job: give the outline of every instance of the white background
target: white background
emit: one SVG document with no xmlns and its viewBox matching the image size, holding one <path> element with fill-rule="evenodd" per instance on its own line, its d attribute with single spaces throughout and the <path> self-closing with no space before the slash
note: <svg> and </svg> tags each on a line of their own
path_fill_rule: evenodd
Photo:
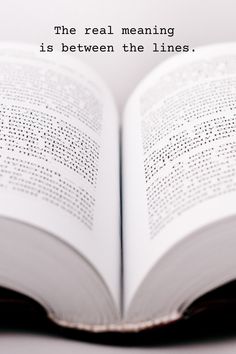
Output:
<svg viewBox="0 0 236 354">
<path fill-rule="evenodd" d="M 0 12 L 1 16 L 0 27 L 0 40 L 14 40 L 39 44 L 45 42 L 57 44 L 62 41 L 73 44 L 81 42 L 115 43 L 118 50 L 114 53 L 94 53 L 86 54 L 72 53 L 74 57 L 83 59 L 94 67 L 107 82 L 113 92 L 120 107 L 122 107 L 129 94 L 142 77 L 161 61 L 167 58 L 168 54 L 151 53 L 152 42 L 156 37 L 142 36 L 131 36 L 127 39 L 119 35 L 119 29 L 123 26 L 149 26 L 154 25 L 166 27 L 175 27 L 175 37 L 165 40 L 171 43 L 182 44 L 186 43 L 194 47 L 205 44 L 227 41 L 232 41 L 236 40 L 235 17 L 236 5 L 234 0 L 138 0 L 1 0 Z M 59 37 L 54 35 L 53 27 L 62 24 L 79 28 L 112 25 L 117 34 L 108 38 L 90 36 L 85 38 L 80 31 L 80 36 L 69 36 Z M 147 49 L 144 53 L 136 53 L 124 54 L 120 49 L 121 43 L 131 41 L 145 45 Z M 164 37 L 157 37 L 160 43 Z"/>
<path fill-rule="evenodd" d="M 128 96 L 142 77 L 151 69 L 169 55 L 163 54 L 151 53 L 151 43 L 155 37 L 132 37 L 133 42 L 145 45 L 146 49 L 145 53 L 136 53 L 124 54 L 119 48 L 123 42 L 129 42 L 130 38 L 122 38 L 119 34 L 120 26 L 147 26 L 156 25 L 165 27 L 175 27 L 175 38 L 169 38 L 167 42 L 178 44 L 188 44 L 194 47 L 204 44 L 236 40 L 236 20 L 235 16 L 236 4 L 234 0 L 124 0 L 0 0 L 0 40 L 30 42 L 38 45 L 42 42 L 55 45 L 63 41 L 69 44 L 96 42 L 116 45 L 117 49 L 115 54 L 96 53 L 83 55 L 75 52 L 74 57 L 83 59 L 92 65 L 101 75 L 110 87 L 121 111 Z M 1 333 L 0 348 L 0 353 L 79 353 L 118 353 L 122 352 L 133 353 L 151 352 L 160 353 L 236 353 L 236 338 L 222 339 L 216 341 L 193 343 L 182 343 L 175 347 L 132 348 L 122 348 L 83 343 L 41 334 L 29 334 L 13 331 Z M 87 27 L 112 25 L 116 35 L 107 39 L 93 37 L 75 36 L 59 38 L 53 34 L 53 26 L 62 24 L 80 29 Z M 156 39 L 160 43 L 160 37 Z"/>
</svg>

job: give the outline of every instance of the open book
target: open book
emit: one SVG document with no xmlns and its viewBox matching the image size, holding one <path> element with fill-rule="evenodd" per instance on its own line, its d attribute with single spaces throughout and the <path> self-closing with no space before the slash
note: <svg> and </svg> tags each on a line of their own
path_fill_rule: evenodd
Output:
<svg viewBox="0 0 236 354">
<path fill-rule="evenodd" d="M 26 294 L 44 306 L 50 318 L 59 325 L 94 331 L 120 331 L 139 330 L 177 320 L 196 298 L 236 277 L 236 60 L 236 44 L 227 44 L 202 48 L 191 54 L 177 55 L 160 65 L 143 80 L 128 100 L 122 116 L 120 135 L 119 115 L 111 95 L 103 82 L 91 69 L 77 60 L 64 55 L 38 53 L 38 48 L 25 45 L 1 44 L 0 51 L 0 285 Z"/>
</svg>

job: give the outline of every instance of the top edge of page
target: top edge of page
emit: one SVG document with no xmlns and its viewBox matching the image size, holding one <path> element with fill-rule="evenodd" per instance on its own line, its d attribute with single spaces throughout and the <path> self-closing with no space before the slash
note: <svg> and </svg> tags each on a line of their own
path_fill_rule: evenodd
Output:
<svg viewBox="0 0 236 354">
<path fill-rule="evenodd" d="M 152 70 L 148 72 L 131 93 L 128 98 L 125 104 L 124 108 L 124 112 L 126 112 L 130 103 L 149 82 L 153 79 L 157 79 L 174 69 L 183 65 L 202 59 L 207 59 L 221 54 L 225 55 L 230 54 L 236 54 L 236 42 L 222 42 L 220 43 L 212 43 L 200 46 L 198 46 L 192 51 L 184 53 L 176 53 L 172 55 L 167 59 L 163 59 L 161 63 L 157 64 Z"/>
<path fill-rule="evenodd" d="M 6 55 L 10 56 L 15 57 L 22 52 L 22 59 L 27 60 L 27 54 L 29 54 L 29 60 L 40 60 L 41 63 L 45 62 L 45 64 L 62 66 L 66 67 L 70 67 L 78 73 L 83 74 L 83 73 L 90 78 L 100 83 L 115 105 L 115 101 L 108 84 L 92 65 L 86 63 L 86 61 L 77 57 L 79 56 L 74 57 L 70 54 L 63 54 L 59 51 L 55 49 L 51 52 L 46 53 L 40 52 L 40 42 L 39 44 L 23 42 L 9 41 L 0 41 L 0 58 L 3 50 L 7 50 Z"/>
</svg>

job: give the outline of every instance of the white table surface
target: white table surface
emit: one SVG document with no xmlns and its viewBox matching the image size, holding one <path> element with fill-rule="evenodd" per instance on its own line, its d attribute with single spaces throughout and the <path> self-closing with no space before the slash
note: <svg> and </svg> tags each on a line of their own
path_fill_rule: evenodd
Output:
<svg viewBox="0 0 236 354">
<path fill-rule="evenodd" d="M 95 354 L 125 354 L 151 353 L 162 354 L 183 354 L 187 353 L 196 354 L 204 353 L 221 354 L 236 353 L 236 338 L 230 338 L 218 341 L 220 340 L 189 343 L 182 343 L 177 345 L 165 346 L 154 345 L 150 347 L 117 347 L 117 346 L 88 343 L 76 340 L 72 340 L 50 336 L 37 334 L 19 333 L 13 332 L 8 332 L 0 335 L 0 352 L 8 354 L 31 353 L 37 354 L 41 353 L 70 354 L 78 353 Z"/>
<path fill-rule="evenodd" d="M 112 0 L 0 0 L 1 9 L 0 34 L 0 40 L 12 40 L 40 44 L 42 41 L 56 43 L 57 39 L 52 33 L 52 28 L 56 25 L 64 24 L 68 26 L 101 26 L 109 24 L 117 28 L 122 25 L 145 26 L 156 24 L 162 26 L 175 26 L 176 32 L 175 43 L 187 43 L 194 46 L 215 42 L 232 41 L 236 39 L 235 18 L 236 0 Z M 14 354 L 29 353 L 71 353 L 103 353 L 140 353 L 145 352 L 166 353 L 236 353 L 236 335 L 215 340 L 196 341 L 162 346 L 156 345 L 146 348 L 108 346 L 88 343 L 77 340 L 71 340 L 41 333 L 29 333 L 11 329 L 11 330 L 0 331 L 0 353 Z M 148 52 L 144 54 L 130 54 L 124 55 L 119 51 L 113 56 L 106 54 L 94 54 L 76 55 L 90 63 L 104 77 L 112 91 L 121 110 L 128 95 L 143 76 L 158 63 L 166 58 L 166 55 L 158 55 Z M 112 40 L 116 42 L 122 42 L 121 36 L 117 36 Z M 144 38 L 141 43 L 148 44 L 150 38 Z"/>
</svg>

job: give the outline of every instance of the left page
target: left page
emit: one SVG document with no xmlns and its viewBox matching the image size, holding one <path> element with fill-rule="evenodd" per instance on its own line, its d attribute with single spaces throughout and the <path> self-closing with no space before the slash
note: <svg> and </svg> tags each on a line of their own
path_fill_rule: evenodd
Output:
<svg viewBox="0 0 236 354">
<path fill-rule="evenodd" d="M 52 53 L 44 55 L 37 47 L 1 43 L 0 49 L 0 215 L 28 223 L 53 234 L 71 245 L 90 261 L 105 281 L 118 308 L 120 299 L 120 240 L 119 169 L 119 134 L 117 113 L 111 95 L 99 77 L 85 65 L 71 57 Z"/>
</svg>

